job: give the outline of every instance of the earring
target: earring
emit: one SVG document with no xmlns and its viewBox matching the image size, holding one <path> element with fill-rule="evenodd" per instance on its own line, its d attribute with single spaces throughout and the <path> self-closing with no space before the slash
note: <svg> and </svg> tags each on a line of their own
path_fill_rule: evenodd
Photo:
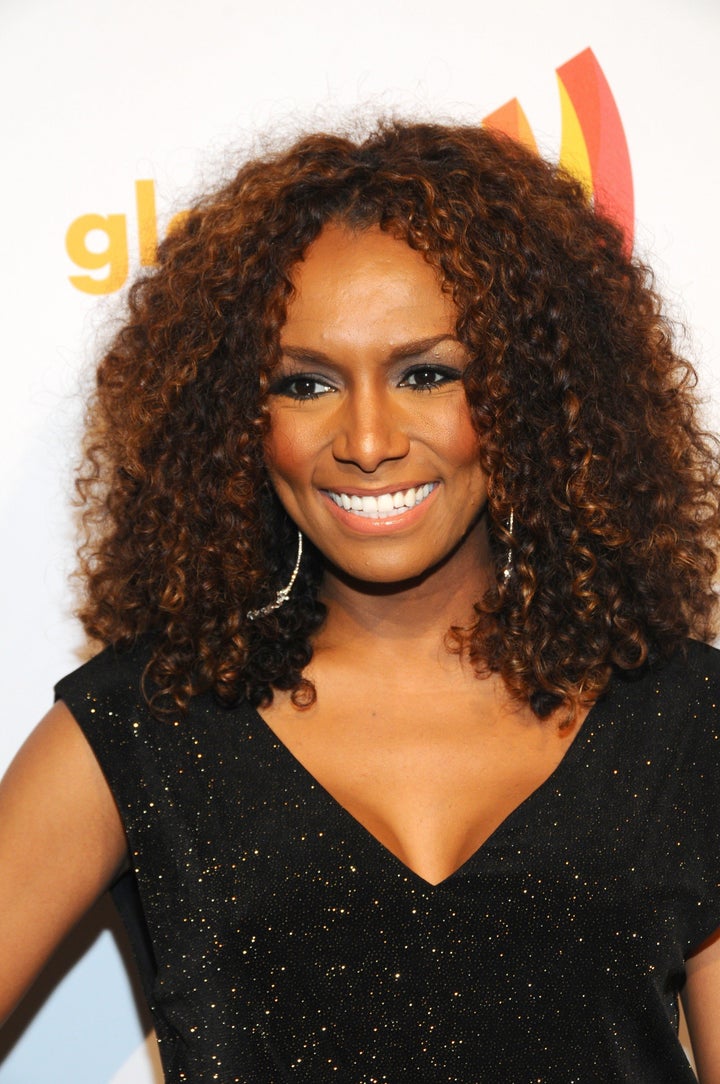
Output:
<svg viewBox="0 0 720 1084">
<path fill-rule="evenodd" d="M 298 545 L 297 556 L 294 568 L 289 581 L 286 586 L 278 591 L 274 601 L 259 609 L 248 611 L 247 616 L 248 620 L 253 621 L 258 617 L 267 615 L 283 606 L 288 600 L 299 572 L 302 556 L 302 548 L 303 544 L 302 533 L 298 529 Z"/>
<path fill-rule="evenodd" d="M 511 578 L 513 570 L 513 564 L 512 545 L 509 544 L 506 557 L 505 566 L 502 573 L 505 584 Z M 508 527 L 508 533 L 512 536 L 514 521 L 514 509 L 511 508 Z"/>
</svg>

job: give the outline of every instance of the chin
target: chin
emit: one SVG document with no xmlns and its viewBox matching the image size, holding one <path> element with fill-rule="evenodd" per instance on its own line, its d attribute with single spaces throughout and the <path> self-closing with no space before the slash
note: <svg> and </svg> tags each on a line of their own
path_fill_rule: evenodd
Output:
<svg viewBox="0 0 720 1084">
<path fill-rule="evenodd" d="M 405 562 L 396 565 L 386 564 L 375 568 L 364 565 L 339 565 L 328 561 L 328 571 L 337 578 L 366 593 L 389 593 L 406 590 L 424 582 L 445 564 L 445 556 L 429 564 L 409 564 Z"/>
</svg>

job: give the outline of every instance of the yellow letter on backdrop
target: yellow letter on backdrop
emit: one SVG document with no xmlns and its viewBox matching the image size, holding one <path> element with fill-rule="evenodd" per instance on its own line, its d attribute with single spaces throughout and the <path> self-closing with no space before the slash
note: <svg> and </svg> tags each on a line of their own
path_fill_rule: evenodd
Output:
<svg viewBox="0 0 720 1084">
<path fill-rule="evenodd" d="M 66 233 L 66 248 L 71 260 L 79 267 L 88 270 L 109 269 L 105 278 L 95 278 L 89 275 L 69 275 L 71 283 L 81 291 L 92 294 L 109 294 L 121 288 L 128 275 L 128 250 L 126 216 L 121 214 L 100 215 L 91 213 L 80 216 L 71 223 Z M 92 251 L 87 244 L 88 235 L 94 231 L 101 231 L 107 238 L 107 245 L 101 252 Z"/>
</svg>

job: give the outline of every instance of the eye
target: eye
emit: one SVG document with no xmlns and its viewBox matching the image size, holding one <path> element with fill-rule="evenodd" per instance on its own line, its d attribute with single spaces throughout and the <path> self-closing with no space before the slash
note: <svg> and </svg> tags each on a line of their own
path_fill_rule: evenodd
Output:
<svg viewBox="0 0 720 1084">
<path fill-rule="evenodd" d="M 332 390 L 331 386 L 323 379 L 313 374 L 290 374 L 280 378 L 269 388 L 269 393 L 273 395 L 281 395 L 293 399 L 303 401 L 316 399 Z"/>
<path fill-rule="evenodd" d="M 425 364 L 413 367 L 404 374 L 400 382 L 400 386 L 407 386 L 417 390 L 430 390 L 447 383 L 460 380 L 462 376 L 461 370 L 438 365 Z"/>
</svg>

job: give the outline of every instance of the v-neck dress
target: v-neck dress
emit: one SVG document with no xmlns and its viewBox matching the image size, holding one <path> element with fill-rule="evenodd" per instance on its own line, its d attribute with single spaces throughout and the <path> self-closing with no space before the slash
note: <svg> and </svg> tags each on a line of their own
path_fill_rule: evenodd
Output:
<svg viewBox="0 0 720 1084">
<path fill-rule="evenodd" d="M 720 652 L 692 642 L 685 653 L 636 677 L 615 676 L 553 774 L 503 822 L 471 858 L 434 887 L 406 868 L 322 788 L 246 702 L 228 710 L 209 695 L 194 699 L 186 716 L 159 722 L 149 714 L 139 687 L 148 646 L 121 653 L 108 649 L 59 683 L 55 693 L 66 702 L 86 736 L 112 789 L 125 826 L 133 868 L 111 890 L 132 938 L 157 1032 L 167 1082 L 264 1084 L 442 1084 L 660 1084 L 695 1080 L 677 1036 L 677 1002 L 686 956 L 720 926 Z"/>
</svg>

